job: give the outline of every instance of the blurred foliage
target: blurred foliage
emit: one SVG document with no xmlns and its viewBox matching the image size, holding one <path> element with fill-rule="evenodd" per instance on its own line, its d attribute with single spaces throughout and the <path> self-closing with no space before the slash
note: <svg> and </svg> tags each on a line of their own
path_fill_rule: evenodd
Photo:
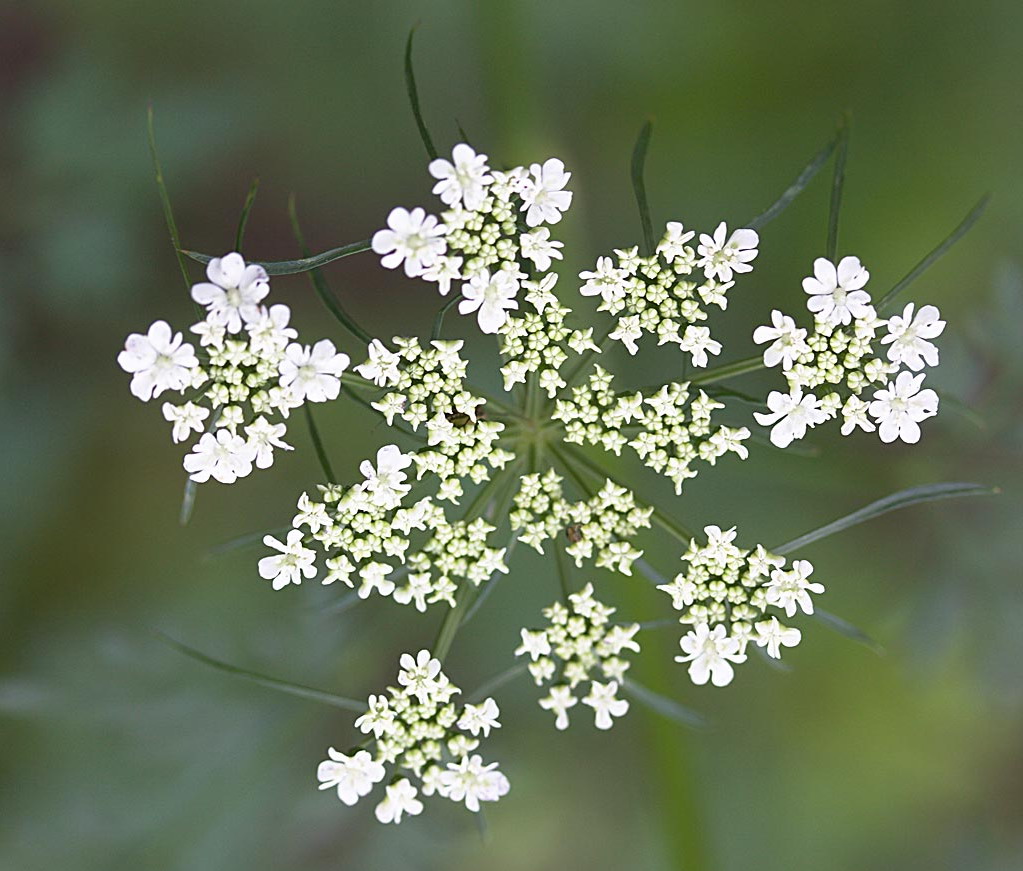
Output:
<svg viewBox="0 0 1023 871">
<path fill-rule="evenodd" d="M 1023 866 L 1021 507 L 1023 257 L 1021 5 L 1003 0 L 868 0 L 858 3 L 773 2 L 343 2 L 44 0 L 0 6 L 0 436 L 5 460 L 0 508 L 0 867 L 15 869 L 394 869 L 677 868 L 690 831 L 701 833 L 707 868 L 1006 869 Z M 388 604 L 335 612 L 336 592 L 308 586 L 275 594 L 254 575 L 254 549 L 205 556 L 220 541 L 288 522 L 294 496 L 319 476 L 310 446 L 233 488 L 201 487 L 192 525 L 175 525 L 183 478 L 163 420 L 131 399 L 113 359 L 126 334 L 160 316 L 181 322 L 190 312 L 163 226 L 145 148 L 145 105 L 152 99 L 165 170 L 186 246 L 215 253 L 229 247 L 251 177 L 263 179 L 246 238 L 250 257 L 296 257 L 285 206 L 294 191 L 314 251 L 367 237 L 394 203 L 426 203 L 430 182 L 406 99 L 401 58 L 409 26 L 421 19 L 415 50 L 423 111 L 442 152 L 464 128 L 477 146 L 507 164 L 558 153 L 574 171 L 575 206 L 564 226 L 568 275 L 609 248 L 639 241 L 627 163 L 642 120 L 657 118 L 645 176 L 654 222 L 742 223 L 766 207 L 829 136 L 843 109 L 854 117 L 838 251 L 860 254 L 880 289 L 892 284 L 957 223 L 981 192 L 994 192 L 991 209 L 975 230 L 912 288 L 908 298 L 937 302 L 951 321 L 937 378 L 950 401 L 917 450 L 815 436 L 816 459 L 757 448 L 748 463 L 728 463 L 694 481 L 676 509 L 687 523 L 738 523 L 748 541 L 781 542 L 896 489 L 937 480 L 974 480 L 1003 486 L 999 499 L 929 505 L 855 529 L 806 550 L 829 587 L 825 605 L 882 641 L 884 657 L 811 623 L 786 675 L 752 663 L 725 692 L 691 687 L 679 668 L 648 676 L 714 723 L 697 733 L 637 712 L 607 736 L 583 728 L 556 735 L 527 684 L 510 685 L 494 750 L 514 782 L 510 796 L 490 812 L 487 844 L 464 814 L 433 805 L 422 819 L 386 832 L 372 822 L 369 804 L 350 810 L 315 790 L 314 768 L 327 744 L 346 741 L 351 715 L 225 678 L 161 644 L 155 628 L 230 662 L 356 697 L 391 680 L 395 653 L 430 641 L 435 626 Z M 822 178 L 764 233 L 758 268 L 723 320 L 735 355 L 772 307 L 800 304 L 799 278 L 825 244 L 828 187 Z M 454 647 L 449 672 L 466 689 L 504 668 L 520 625 L 552 598 L 541 560 L 519 551 L 517 569 Z M 436 300 L 360 255 L 329 267 L 332 283 L 363 324 L 395 332 L 427 330 Z M 335 465 L 352 464 L 382 436 L 374 418 L 337 403 L 319 416 Z M 302 276 L 273 284 L 307 331 L 327 324 Z M 651 589 L 612 583 L 612 595 L 641 620 L 659 615 Z M 646 650 L 666 662 L 676 637 L 660 629 Z M 666 571 L 678 557 L 669 541 L 647 556 Z M 664 482 L 648 479 L 649 491 L 671 505 Z"/>
</svg>

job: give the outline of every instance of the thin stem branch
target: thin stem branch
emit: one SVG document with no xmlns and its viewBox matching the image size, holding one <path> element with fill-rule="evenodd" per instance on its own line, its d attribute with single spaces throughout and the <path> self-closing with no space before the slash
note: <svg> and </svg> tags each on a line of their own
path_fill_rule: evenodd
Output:
<svg viewBox="0 0 1023 871">
<path fill-rule="evenodd" d="M 331 465 L 317 427 L 309 404 L 307 402 L 303 407 L 311 439 L 312 439 L 316 454 L 322 469 L 327 478 L 327 483 L 336 483 L 338 482 Z"/>
<path fill-rule="evenodd" d="M 766 368 L 762 353 L 758 355 L 731 363 L 705 370 L 694 374 L 689 383 L 696 385 L 714 383 Z"/>
</svg>

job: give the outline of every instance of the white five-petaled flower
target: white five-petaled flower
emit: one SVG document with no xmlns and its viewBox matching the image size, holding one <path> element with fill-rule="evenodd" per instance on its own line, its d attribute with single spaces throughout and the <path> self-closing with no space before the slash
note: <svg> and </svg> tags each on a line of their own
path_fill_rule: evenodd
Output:
<svg viewBox="0 0 1023 871">
<path fill-rule="evenodd" d="M 814 275 L 803 279 L 802 285 L 804 290 L 810 297 L 807 302 L 807 308 L 823 321 L 834 326 L 846 325 L 861 318 L 872 319 L 875 313 L 868 293 L 862 289 L 869 279 L 869 273 L 862 265 L 857 256 L 842 257 L 837 266 L 825 258 L 817 258 L 814 262 Z"/>
<path fill-rule="evenodd" d="M 464 315 L 476 312 L 479 326 L 482 332 L 490 334 L 495 333 L 508 321 L 508 311 L 520 307 L 516 299 L 520 286 L 519 277 L 514 271 L 498 269 L 492 276 L 488 269 L 483 269 L 473 275 L 468 282 L 462 285 L 463 300 L 459 302 L 458 311 Z"/>
<path fill-rule="evenodd" d="M 400 823 L 403 815 L 407 814 L 413 816 L 420 814 L 423 809 L 423 803 L 416 798 L 418 792 L 408 779 L 404 778 L 386 786 L 386 797 L 376 806 L 375 813 L 377 820 L 383 823 Z"/>
<path fill-rule="evenodd" d="M 487 698 L 484 702 L 478 705 L 468 704 L 464 706 L 463 712 L 457 723 L 458 728 L 470 732 L 474 737 L 482 731 L 484 737 L 488 737 L 491 729 L 501 727 L 499 722 L 500 710 L 494 698 Z"/>
<path fill-rule="evenodd" d="M 814 608 L 810 593 L 821 594 L 825 589 L 821 583 L 807 581 L 813 570 L 812 564 L 806 560 L 795 560 L 790 570 L 776 569 L 772 571 L 770 580 L 765 588 L 765 599 L 768 604 L 783 609 L 788 617 L 794 616 L 799 608 L 807 614 L 813 614 Z"/>
<path fill-rule="evenodd" d="M 795 647 L 801 642 L 801 631 L 793 627 L 787 627 L 780 623 L 776 617 L 772 616 L 769 620 L 761 621 L 755 624 L 757 635 L 753 638 L 758 646 L 765 647 L 769 657 L 781 659 L 781 647 Z"/>
<path fill-rule="evenodd" d="M 569 686 L 561 684 L 550 687 L 548 696 L 539 701 L 540 708 L 554 712 L 556 716 L 555 726 L 559 730 L 566 730 L 569 725 L 568 709 L 576 705 L 578 701 Z"/>
<path fill-rule="evenodd" d="M 258 564 L 258 570 L 261 577 L 266 580 L 272 580 L 273 590 L 280 590 L 290 584 L 300 585 L 303 577 L 309 579 L 316 575 L 316 552 L 303 546 L 303 531 L 293 528 L 287 535 L 285 543 L 270 535 L 264 536 L 263 542 L 266 546 L 279 550 L 279 554 L 262 558 Z"/>
<path fill-rule="evenodd" d="M 564 259 L 560 249 L 564 247 L 562 242 L 551 240 L 550 231 L 547 227 L 541 227 L 531 232 L 521 234 L 519 238 L 522 256 L 532 261 L 539 272 L 546 272 L 551 268 L 552 259 Z"/>
<path fill-rule="evenodd" d="M 497 762 L 484 766 L 480 755 L 463 756 L 459 763 L 449 763 L 446 771 L 439 775 L 439 788 L 444 796 L 456 802 L 464 801 L 466 808 L 474 813 L 479 811 L 481 801 L 496 801 L 508 793 L 510 785 L 505 775 L 497 769 Z"/>
<path fill-rule="evenodd" d="M 336 788 L 339 799 L 348 806 L 356 804 L 360 797 L 367 795 L 376 783 L 381 782 L 385 775 L 385 767 L 374 759 L 367 750 L 359 750 L 350 756 L 341 753 L 330 747 L 328 751 L 329 759 L 320 763 L 317 772 L 321 790 Z"/>
<path fill-rule="evenodd" d="M 432 657 L 429 650 L 421 649 L 415 657 L 405 652 L 399 659 L 400 670 L 397 680 L 409 693 L 415 695 L 424 705 L 438 685 L 437 678 L 441 671 L 441 664 L 439 660 Z"/>
<path fill-rule="evenodd" d="M 681 350 L 688 352 L 691 356 L 692 362 L 695 367 L 706 367 L 708 362 L 708 354 L 720 355 L 722 344 L 711 337 L 709 328 L 690 324 L 686 328 L 679 343 Z"/>
<path fill-rule="evenodd" d="M 159 320 L 153 323 L 145 335 L 134 333 L 127 338 L 124 350 L 120 352 L 117 359 L 122 369 L 133 375 L 130 387 L 131 393 L 142 401 L 147 401 L 167 390 L 183 391 L 192 384 L 195 368 L 199 365 L 192 346 L 183 342 L 181 333 L 173 334 L 171 328 L 165 321 Z"/>
<path fill-rule="evenodd" d="M 804 437 L 808 429 L 828 419 L 828 413 L 820 407 L 820 402 L 814 394 L 810 393 L 803 395 L 801 388 L 796 388 L 790 395 L 772 390 L 767 399 L 768 413 L 754 412 L 754 416 L 758 423 L 765 426 L 772 426 L 770 437 L 771 443 L 780 448 L 785 448 L 793 441 Z"/>
<path fill-rule="evenodd" d="M 188 402 L 181 406 L 176 406 L 169 402 L 165 402 L 162 407 L 162 412 L 165 419 L 173 424 L 172 433 L 172 438 L 175 444 L 188 439 L 192 431 L 203 432 L 204 422 L 211 414 L 207 408 Z"/>
<path fill-rule="evenodd" d="M 432 190 L 445 204 L 453 206 L 461 202 L 468 211 L 477 211 L 486 196 L 486 186 L 494 180 L 487 165 L 487 154 L 477 154 L 468 144 L 460 143 L 453 148 L 451 161 L 441 158 L 433 159 L 428 166 L 429 173 L 438 180 Z"/>
<path fill-rule="evenodd" d="M 182 462 L 192 481 L 203 483 L 212 478 L 222 483 L 229 484 L 251 473 L 257 449 L 243 438 L 226 428 L 221 428 L 216 434 L 208 433 L 203 435 Z"/>
<path fill-rule="evenodd" d="M 410 211 L 401 207 L 395 207 L 387 218 L 388 228 L 377 231 L 372 238 L 372 249 L 378 254 L 384 255 L 381 262 L 384 267 L 393 269 L 404 263 L 405 274 L 410 277 L 420 276 L 439 257 L 444 254 L 446 247 L 444 236 L 446 229 L 434 215 L 427 215 L 424 209 L 417 207 Z"/>
<path fill-rule="evenodd" d="M 914 318 L 914 303 L 908 303 L 901 316 L 895 315 L 888 320 L 889 333 L 881 339 L 882 344 L 890 344 L 887 354 L 889 361 L 906 365 L 911 370 L 918 371 L 926 366 L 937 366 L 939 361 L 938 348 L 929 340 L 941 335 L 947 323 L 940 319 L 940 313 L 937 307 L 930 305 L 923 306 Z"/>
<path fill-rule="evenodd" d="M 752 271 L 751 261 L 755 259 L 758 253 L 759 236 L 753 229 L 736 229 L 729 237 L 726 222 L 720 222 L 713 235 L 701 234 L 697 251 L 700 256 L 696 263 L 697 267 L 703 269 L 706 278 L 723 282 L 732 282 L 734 273 L 746 273 Z"/>
<path fill-rule="evenodd" d="M 544 223 L 553 224 L 561 220 L 561 213 L 570 208 L 572 193 L 564 189 L 571 176 L 571 172 L 566 172 L 563 161 L 557 158 L 550 158 L 542 164 L 531 164 L 528 184 L 524 185 L 522 193 L 523 203 L 522 210 L 526 212 L 526 224 L 531 227 L 536 227 Z"/>
<path fill-rule="evenodd" d="M 629 709 L 629 704 L 627 700 L 617 698 L 618 685 L 617 681 L 611 681 L 605 684 L 597 681 L 591 681 L 590 693 L 582 699 L 583 703 L 589 706 L 594 710 L 596 728 L 603 730 L 611 729 L 613 722 L 613 717 L 623 717 Z"/>
<path fill-rule="evenodd" d="M 878 433 L 882 442 L 890 443 L 898 439 L 910 444 L 918 443 L 921 434 L 918 423 L 937 414 L 939 398 L 933 389 L 920 389 L 925 376 L 924 372 L 916 375 L 903 371 L 883 389 L 876 391 L 867 409 L 878 423 Z"/>
<path fill-rule="evenodd" d="M 251 424 L 244 428 L 249 444 L 254 449 L 254 462 L 257 468 L 264 469 L 270 467 L 273 462 L 273 448 L 292 451 L 294 447 L 282 440 L 287 430 L 284 423 L 272 424 L 264 417 L 260 416 Z"/>
<path fill-rule="evenodd" d="M 757 344 L 772 343 L 764 352 L 764 365 L 772 368 L 780 363 L 785 371 L 790 369 L 798 357 L 809 349 L 806 341 L 807 329 L 797 328 L 793 319 L 778 310 L 772 310 L 772 326 L 758 326 L 753 334 L 753 341 Z"/>
<path fill-rule="evenodd" d="M 393 731 L 396 717 L 395 713 L 390 707 L 387 697 L 381 694 L 368 696 L 368 710 L 356 720 L 354 725 L 362 732 L 367 734 L 371 732 L 377 740 Z"/>
<path fill-rule="evenodd" d="M 399 364 L 400 358 L 398 354 L 391 351 L 378 339 L 373 339 L 367 349 L 369 357 L 367 361 L 354 367 L 356 372 L 379 387 L 388 386 L 397 382 L 400 376 Z"/>
<path fill-rule="evenodd" d="M 695 231 L 685 231 L 682 222 L 669 221 L 666 225 L 666 233 L 656 250 L 663 255 L 666 260 L 670 261 L 682 256 L 685 252 L 685 246 L 695 235 Z"/>
<path fill-rule="evenodd" d="M 522 643 L 514 652 L 515 657 L 524 654 L 528 654 L 531 660 L 535 661 L 541 657 L 549 655 L 551 651 L 551 648 L 546 631 L 533 631 L 524 628 L 520 630 Z"/>
<path fill-rule="evenodd" d="M 336 399 L 340 391 L 340 378 L 350 362 L 348 355 L 338 351 L 331 340 L 324 338 L 311 347 L 293 343 L 287 347 L 284 358 L 280 364 L 280 386 L 290 392 L 297 401 L 323 402 Z"/>
<path fill-rule="evenodd" d="M 411 455 L 402 453 L 396 445 L 390 444 L 377 449 L 376 466 L 369 460 L 364 460 L 360 466 L 361 473 L 366 477 L 362 486 L 365 492 L 369 494 L 374 504 L 386 510 L 397 507 L 412 487 L 406 483 L 407 475 L 405 471 L 412 463 Z"/>
<path fill-rule="evenodd" d="M 734 675 L 733 663 L 740 664 L 746 661 L 746 654 L 741 651 L 742 644 L 739 639 L 727 636 L 725 626 L 718 624 L 712 631 L 706 623 L 701 623 L 680 639 L 680 646 L 684 655 L 675 657 L 675 661 L 681 663 L 690 662 L 688 673 L 694 684 L 705 685 L 709 679 L 714 686 L 723 687 L 730 683 Z"/>
<path fill-rule="evenodd" d="M 247 265 L 240 254 L 233 252 L 209 261 L 206 272 L 209 281 L 194 285 L 191 290 L 192 298 L 198 303 L 205 306 L 209 312 L 207 319 L 214 324 L 222 326 L 230 333 L 240 333 L 243 324 L 255 323 L 263 317 L 263 312 L 259 304 L 269 291 L 268 276 L 264 268 L 254 264 Z"/>
</svg>

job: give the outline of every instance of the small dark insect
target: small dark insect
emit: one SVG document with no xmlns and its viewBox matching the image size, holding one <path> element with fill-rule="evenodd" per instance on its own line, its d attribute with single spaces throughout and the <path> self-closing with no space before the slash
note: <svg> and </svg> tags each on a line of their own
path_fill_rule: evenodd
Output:
<svg viewBox="0 0 1023 871">
<path fill-rule="evenodd" d="M 465 428 L 469 427 L 474 421 L 473 417 L 465 412 L 457 411 L 446 414 L 446 418 L 455 426 Z M 477 421 L 485 419 L 484 404 L 479 404 L 475 410 L 475 420 Z"/>
<path fill-rule="evenodd" d="M 566 529 L 566 536 L 570 543 L 575 544 L 582 540 L 582 530 L 578 524 L 571 524 Z"/>
</svg>

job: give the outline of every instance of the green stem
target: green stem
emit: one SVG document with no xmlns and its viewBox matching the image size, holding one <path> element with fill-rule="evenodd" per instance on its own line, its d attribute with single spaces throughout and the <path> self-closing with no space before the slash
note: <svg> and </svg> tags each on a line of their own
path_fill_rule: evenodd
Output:
<svg viewBox="0 0 1023 871">
<path fill-rule="evenodd" d="M 690 383 L 696 385 L 714 383 L 766 368 L 762 353 L 758 355 L 697 373 L 690 379 Z"/>
<path fill-rule="evenodd" d="M 308 427 L 320 465 L 327 478 L 327 483 L 337 483 L 337 479 L 332 468 L 313 416 L 310 406 L 307 402 L 303 407 Z"/>
</svg>

